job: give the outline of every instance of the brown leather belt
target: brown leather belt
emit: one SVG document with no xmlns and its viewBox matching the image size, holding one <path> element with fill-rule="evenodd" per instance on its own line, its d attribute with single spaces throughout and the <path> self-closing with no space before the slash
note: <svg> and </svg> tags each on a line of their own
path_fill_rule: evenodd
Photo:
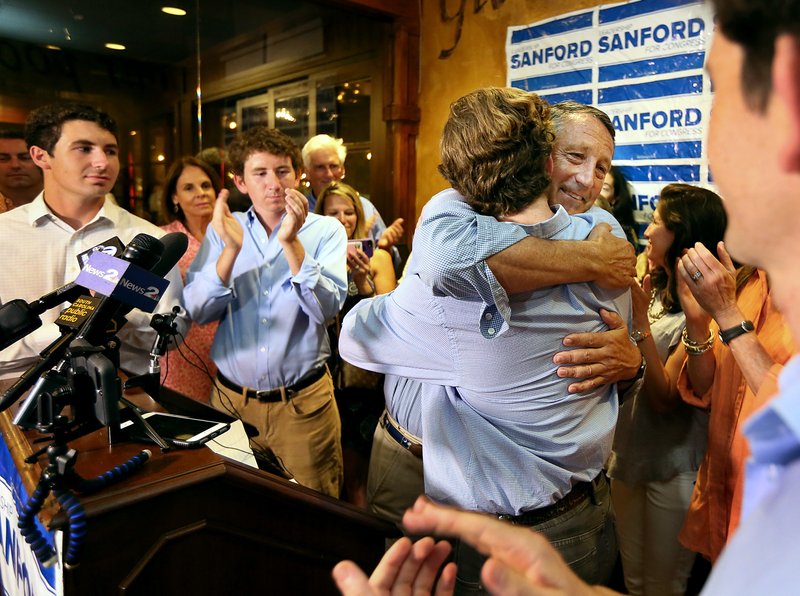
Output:
<svg viewBox="0 0 800 596">
<path fill-rule="evenodd" d="M 385 412 L 381 418 L 381 423 L 391 437 L 399 444 L 415 456 L 421 459 L 422 457 L 422 445 L 419 443 L 408 438 L 401 428 L 394 421 L 387 412 Z"/>
<path fill-rule="evenodd" d="M 519 515 L 515 516 L 501 514 L 497 516 L 499 519 L 507 521 L 517 525 L 535 526 L 555 518 L 575 508 L 580 504 L 593 497 L 594 493 L 594 488 L 596 484 L 603 481 L 601 472 L 594 480 L 580 482 L 573 486 L 570 492 L 558 501 L 548 506 L 524 512 Z"/>
<path fill-rule="evenodd" d="M 222 385 L 231 390 L 244 395 L 248 398 L 257 400 L 263 402 L 278 402 L 282 401 L 282 393 L 281 388 L 261 391 L 240 386 L 227 378 L 222 373 L 218 371 L 217 376 Z M 287 398 L 313 384 L 322 378 L 326 372 L 327 368 L 323 365 L 313 370 L 297 382 L 283 388 Z"/>
</svg>

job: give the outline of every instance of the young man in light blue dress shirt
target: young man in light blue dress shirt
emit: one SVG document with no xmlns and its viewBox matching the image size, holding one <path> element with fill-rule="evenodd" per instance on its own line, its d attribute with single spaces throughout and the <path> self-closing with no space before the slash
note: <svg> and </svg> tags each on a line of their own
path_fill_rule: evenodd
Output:
<svg viewBox="0 0 800 596">
<path fill-rule="evenodd" d="M 442 387 L 441 395 L 421 400 L 426 494 L 438 501 L 514 519 L 518 523 L 538 527 L 560 542 L 563 553 L 587 579 L 602 581 L 609 577 L 615 558 L 615 542 L 602 466 L 609 450 L 617 413 L 617 387 L 605 384 L 570 395 L 568 378 L 558 377 L 553 359 L 566 332 L 596 332 L 608 329 L 598 313 L 603 308 L 630 316 L 630 299 L 627 290 L 604 290 L 586 283 L 551 287 L 508 297 L 504 314 L 478 297 L 454 297 L 437 294 L 416 273 L 417 239 L 406 278 L 394 293 L 358 306 L 344 321 L 341 354 L 360 366 Z M 548 204 L 553 141 L 548 105 L 537 96 L 512 89 L 483 89 L 455 101 L 442 140 L 442 172 L 454 188 L 432 198 L 422 217 L 431 217 L 462 197 L 479 213 L 507 223 L 497 227 L 523 230 L 525 234 L 550 239 L 583 240 L 601 220 L 614 226 L 619 237 L 625 237 L 613 218 L 599 210 L 572 218 L 562 206 Z M 600 160 L 589 159 L 588 175 L 601 179 L 610 165 L 614 142 L 605 126 L 592 115 L 579 120 L 581 147 L 601 145 Z M 477 589 L 480 560 L 470 577 L 467 553 L 459 553 L 461 592 Z M 447 237 L 432 238 L 440 253 L 474 251 L 474 246 L 449 245 Z M 583 203 L 584 194 L 573 190 L 563 202 Z M 562 156 L 557 149 L 555 159 L 585 160 L 572 151 Z M 569 134 L 560 147 L 572 147 Z M 419 253 L 434 253 L 430 245 Z"/>
<path fill-rule="evenodd" d="M 188 312 L 196 322 L 221 321 L 210 353 L 218 369 L 217 385 L 221 393 L 212 390 L 211 404 L 223 410 L 233 410 L 259 430 L 253 446 L 271 449 L 300 484 L 338 498 L 342 479 L 341 428 L 330 375 L 325 363 L 330 354 L 326 323 L 338 313 L 346 296 L 346 232 L 337 220 L 309 213 L 307 199 L 297 190 L 300 153 L 289 137 L 276 130 L 256 126 L 240 135 L 229 149 L 236 186 L 252 200 L 253 207 L 244 213 L 231 213 L 227 205 L 227 192 L 223 190 L 216 204 L 212 222 L 196 258 L 188 272 L 184 298 Z"/>
</svg>

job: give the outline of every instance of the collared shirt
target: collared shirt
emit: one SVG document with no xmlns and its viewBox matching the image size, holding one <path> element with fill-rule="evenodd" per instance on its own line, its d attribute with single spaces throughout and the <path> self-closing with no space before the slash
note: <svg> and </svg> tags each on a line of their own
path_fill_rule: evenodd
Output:
<svg viewBox="0 0 800 596">
<path fill-rule="evenodd" d="M 0 273 L 0 302 L 21 299 L 30 302 L 74 280 L 80 271 L 79 254 L 115 236 L 127 245 L 139 232 L 160 238 L 165 234 L 158 227 L 126 211 L 107 199 L 94 219 L 76 231 L 60 219 L 49 209 L 41 193 L 34 201 L 0 215 L 0 254 L 9 260 Z M 41 351 L 60 336 L 60 332 L 54 322 L 63 308 L 51 309 L 41 315 L 42 327 L 0 352 L 0 377 L 7 378 L 18 376 L 34 362 Z M 155 339 L 155 331 L 148 326 L 153 314 L 134 309 L 126 317 L 129 321 L 118 334 L 122 342 L 121 354 L 121 366 L 129 372 L 140 374 L 147 371 L 150 350 Z M 170 283 L 155 312 L 164 313 L 179 305 L 183 286 L 179 270 L 175 266 L 166 277 Z M 185 334 L 189 322 L 181 315 L 177 320 L 181 334 Z"/>
<path fill-rule="evenodd" d="M 212 359 L 224 376 L 240 385 L 260 390 L 268 390 L 295 383 L 313 369 L 322 365 L 331 353 L 325 323 L 337 315 L 346 297 L 347 286 L 346 263 L 346 232 L 339 222 L 333 218 L 310 214 L 297 235 L 306 252 L 299 274 L 293 276 L 278 238 L 279 225 L 268 235 L 252 208 L 244 213 L 233 213 L 244 231 L 242 248 L 235 262 L 229 285 L 223 285 L 216 271 L 217 260 L 225 246 L 213 227 L 209 227 L 199 252 L 188 272 L 184 296 L 185 306 L 194 320 L 201 323 L 220 320 L 211 352 Z"/>
<path fill-rule="evenodd" d="M 745 463 L 750 453 L 743 434 L 744 422 L 777 393 L 777 376 L 796 349 L 787 326 L 771 300 L 765 271 L 757 270 L 737 293 L 737 305 L 747 319 L 753 321 L 760 343 L 775 362 L 762 382 L 757 394 L 751 390 L 730 348 L 721 342 L 716 342 L 713 349 L 716 365 L 713 382 L 705 395 L 696 395 L 692 389 L 685 362 L 678 379 L 678 388 L 684 401 L 692 405 L 708 409 L 710 416 L 708 427 L 708 450 L 699 471 L 690 506 L 680 536 L 681 543 L 689 549 L 715 561 L 739 524 L 742 500 Z M 711 332 L 717 334 L 718 326 L 712 321 Z"/>
<path fill-rule="evenodd" d="M 339 349 L 345 359 L 365 368 L 441 386 L 436 399 L 421 399 L 426 493 L 436 500 L 473 510 L 511 514 L 546 506 L 564 496 L 576 482 L 593 479 L 609 454 L 617 412 L 616 387 L 606 386 L 583 394 L 568 394 L 569 379 L 557 378 L 553 355 L 563 349 L 561 341 L 565 333 L 607 330 L 599 315 L 599 308 L 612 309 L 630 318 L 630 296 L 627 290 L 604 291 L 587 284 L 564 285 L 513 296 L 509 303 L 510 327 L 500 335 L 501 320 L 479 298 L 459 299 L 434 293 L 418 274 L 410 273 L 394 292 L 360 302 L 344 319 Z M 598 213 L 570 217 L 560 206 L 552 218 L 534 225 L 495 222 L 500 226 L 519 227 L 525 234 L 554 239 L 584 239 L 595 224 L 612 218 Z M 460 250 L 445 237 L 446 252 Z M 416 239 L 412 260 L 417 258 Z M 474 326 L 480 315 L 479 330 Z"/>
<path fill-rule="evenodd" d="M 414 234 L 412 257 L 408 265 L 407 274 L 416 274 L 427 285 L 446 295 L 458 298 L 478 296 L 486 305 L 475 321 L 479 324 L 488 315 L 501 317 L 497 333 L 501 335 L 507 328 L 506 321 L 511 317 L 508 296 L 486 263 L 486 259 L 522 240 L 528 235 L 522 227 L 501 222 L 494 217 L 477 214 L 459 193 L 450 188 L 434 196 L 425 206 Z M 440 250 L 443 243 L 448 247 L 446 251 Z"/>
<path fill-rule="evenodd" d="M 715 565 L 703 591 L 703 595 L 754 594 L 796 594 L 798 550 L 796 542 L 800 527 L 800 511 L 797 505 L 797 496 L 800 492 L 800 356 L 795 356 L 784 368 L 779 378 L 780 393 L 763 409 L 752 417 L 745 425 L 745 435 L 749 441 L 752 457 L 747 466 L 742 517 L 742 522 Z"/>
</svg>

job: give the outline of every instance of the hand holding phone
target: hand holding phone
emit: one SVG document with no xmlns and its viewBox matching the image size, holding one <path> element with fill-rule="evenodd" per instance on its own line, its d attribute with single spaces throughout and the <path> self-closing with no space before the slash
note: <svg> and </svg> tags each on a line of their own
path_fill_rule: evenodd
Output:
<svg viewBox="0 0 800 596">
<path fill-rule="evenodd" d="M 372 238 L 364 238 L 362 239 L 358 239 L 348 240 L 348 252 L 355 251 L 356 248 L 360 248 L 370 259 L 374 253 L 374 242 Z"/>
</svg>

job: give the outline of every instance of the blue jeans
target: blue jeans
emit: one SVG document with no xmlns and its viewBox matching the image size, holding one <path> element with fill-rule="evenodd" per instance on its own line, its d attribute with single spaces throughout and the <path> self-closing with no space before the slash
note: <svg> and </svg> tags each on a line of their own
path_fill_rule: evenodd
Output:
<svg viewBox="0 0 800 596">
<path fill-rule="evenodd" d="M 618 552 L 613 515 L 610 504 L 610 490 L 605 476 L 602 472 L 593 482 L 591 495 L 572 509 L 554 518 L 530 527 L 546 536 L 575 573 L 589 584 L 606 584 L 611 578 Z M 486 594 L 485 590 L 480 583 L 480 571 L 487 558 L 463 542 L 454 545 L 454 559 L 458 566 L 455 594 Z"/>
</svg>

